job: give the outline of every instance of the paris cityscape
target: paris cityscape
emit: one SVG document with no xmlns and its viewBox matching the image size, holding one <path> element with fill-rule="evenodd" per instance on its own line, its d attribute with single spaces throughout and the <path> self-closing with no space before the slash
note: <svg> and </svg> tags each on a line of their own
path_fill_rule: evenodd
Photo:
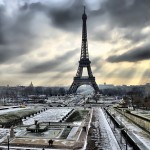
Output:
<svg viewBox="0 0 150 150">
<path fill-rule="evenodd" d="M 0 0 L 0 104 L 0 150 L 104 150 L 150 150 L 150 46 L 149 42 L 150 38 L 150 0 L 47 0 Z"/>
</svg>

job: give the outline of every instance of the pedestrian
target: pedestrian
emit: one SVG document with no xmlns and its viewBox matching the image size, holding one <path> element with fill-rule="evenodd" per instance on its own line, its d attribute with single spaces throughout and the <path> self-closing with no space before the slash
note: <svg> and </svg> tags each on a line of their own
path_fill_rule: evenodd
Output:
<svg viewBox="0 0 150 150">
<path fill-rule="evenodd" d="M 51 138 L 48 142 L 50 147 L 53 145 L 53 140 Z"/>
</svg>

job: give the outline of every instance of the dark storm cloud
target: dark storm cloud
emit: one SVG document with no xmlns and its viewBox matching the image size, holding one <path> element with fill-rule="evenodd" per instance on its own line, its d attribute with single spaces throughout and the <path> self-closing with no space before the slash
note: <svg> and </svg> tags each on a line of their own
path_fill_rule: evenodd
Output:
<svg viewBox="0 0 150 150">
<path fill-rule="evenodd" d="M 12 59 L 24 54 L 26 50 L 25 47 L 17 46 L 12 47 L 12 45 L 8 46 L 6 46 L 0 45 L 0 64 L 6 63 L 8 61 L 12 60 Z"/>
<path fill-rule="evenodd" d="M 99 10 L 90 12 L 91 16 L 96 19 L 94 22 L 97 28 L 98 24 L 106 26 L 108 28 L 105 30 L 101 29 L 97 29 L 93 34 L 92 39 L 96 41 L 116 42 L 117 40 L 118 39 L 113 39 L 111 36 L 113 29 L 120 31 L 117 29 L 124 29 L 124 32 L 121 32 L 122 36 L 120 37 L 119 35 L 119 38 L 128 40 L 133 43 L 131 44 L 136 44 L 141 41 L 144 41 L 148 36 L 141 33 L 141 30 L 145 27 L 149 26 L 150 22 L 150 1 L 148 0 L 107 0 L 102 3 L 100 8 Z M 105 15 L 105 19 L 106 21 L 103 20 L 103 15 Z"/>
<path fill-rule="evenodd" d="M 4 25 L 3 22 L 5 21 L 5 17 L 3 16 L 5 16 L 4 11 L 4 7 L 2 6 L 0 6 L 0 45 L 3 45 L 5 42 L 5 38 L 3 32 Z"/>
<path fill-rule="evenodd" d="M 72 2 L 68 1 L 68 5 L 64 6 L 54 7 L 52 4 L 41 1 L 34 3 L 26 3 L 18 10 L 18 14 L 16 18 L 9 18 L 6 14 L 4 6 L 0 6 L 0 45 L 1 63 L 27 53 L 31 51 L 36 45 L 35 40 L 38 36 L 35 35 L 31 29 L 32 25 L 32 21 L 36 15 L 40 12 L 44 12 L 46 16 L 47 16 L 54 27 L 57 27 L 69 32 L 69 31 L 73 32 L 81 27 L 81 16 L 83 12 L 83 5 L 81 0 L 73 0 Z M 112 28 L 124 27 L 130 30 L 130 31 L 137 27 L 140 31 L 145 26 L 149 25 L 150 19 L 150 0 L 110 0 L 102 2 L 99 10 L 93 11 L 88 8 L 87 13 L 95 19 L 95 21 L 88 21 L 88 25 L 92 24 L 96 27 L 102 24 L 108 23 L 109 27 L 107 31 L 100 31 L 94 34 L 93 39 L 97 41 L 101 40 L 102 41 L 108 41 L 112 40 L 109 34 Z M 143 35 L 134 33 L 130 34 L 128 31 L 124 36 L 124 38 L 132 40 L 135 42 L 138 42 L 144 38 L 147 38 Z M 103 22 L 102 17 L 105 13 L 105 18 L 109 22 Z M 111 61 L 115 57 L 115 58 L 120 56 L 112 57 L 111 56 Z M 129 61 L 135 61 L 134 59 Z M 140 53 L 137 57 L 142 54 Z M 91 6 L 86 6 L 89 7 Z"/>
<path fill-rule="evenodd" d="M 71 7 L 53 8 L 49 9 L 48 13 L 47 14 L 50 19 L 52 22 L 54 26 L 65 29 L 66 30 L 72 30 L 72 31 L 77 30 L 80 28 L 81 24 L 80 21 L 81 23 L 81 15 L 83 12 L 83 5 L 81 0 L 74 0 L 70 2 L 69 1 L 67 2 L 72 4 L 67 4 Z"/>
<path fill-rule="evenodd" d="M 117 24 L 122 27 L 136 27 L 145 26 L 149 25 L 150 19 L 150 1 L 148 0 L 113 0 L 109 0 L 104 3 L 103 8 L 109 15 L 112 23 Z"/>
<path fill-rule="evenodd" d="M 63 66 L 61 70 L 58 71 L 60 72 L 50 78 L 55 80 L 56 79 L 60 79 L 65 77 L 66 75 L 68 80 L 69 74 L 68 76 L 68 72 L 73 71 L 74 71 L 74 68 L 71 66 L 64 66 L 64 68 Z M 75 75 L 75 74 L 74 73 L 74 75 Z M 71 76 L 72 78 L 72 75 Z"/>
<path fill-rule="evenodd" d="M 92 69 L 93 67 L 95 68 L 91 70 L 93 70 L 93 73 L 100 73 L 101 70 L 103 66 L 104 62 L 101 57 L 94 57 L 96 58 L 92 58 L 91 61 L 92 61 L 91 65 Z"/>
<path fill-rule="evenodd" d="M 116 77 L 119 78 L 132 78 L 134 75 L 136 71 L 136 68 L 131 68 L 133 67 L 127 69 L 125 68 L 118 68 L 111 71 L 110 72 L 108 71 L 109 72 L 105 74 L 105 77 L 108 78 Z"/>
<path fill-rule="evenodd" d="M 146 34 L 145 34 L 140 31 L 142 30 L 138 30 L 134 29 L 136 30 L 130 29 L 129 29 L 124 33 L 123 38 L 128 40 L 132 42 L 132 44 L 140 42 L 142 42 L 150 37 L 147 37 L 150 35 Z"/>
<path fill-rule="evenodd" d="M 41 2 L 33 3 L 25 3 L 21 8 L 21 10 L 29 10 L 33 12 L 44 12 L 49 19 L 53 26 L 63 29 L 68 30 L 75 31 L 73 30 L 78 30 L 78 28 L 82 25 L 80 24 L 81 20 L 81 16 L 83 12 L 83 2 L 80 0 L 71 0 L 73 1 L 68 1 L 67 6 L 62 5 L 62 7 L 61 8 L 58 3 L 58 6 L 54 6 L 49 3 L 42 3 L 42 0 Z M 65 5 L 65 2 L 64 3 Z"/>
<path fill-rule="evenodd" d="M 135 62 L 145 60 L 149 60 L 150 58 L 150 45 L 146 46 L 145 46 L 133 49 L 123 54 L 119 55 L 114 55 L 107 58 L 107 61 L 110 62 L 114 63 L 119 62 L 125 62 L 123 61 L 131 62 Z"/>
<path fill-rule="evenodd" d="M 142 42 L 149 38 L 149 34 L 143 33 L 142 34 L 141 30 L 133 29 L 129 28 L 123 31 L 122 32 L 118 30 L 117 32 L 116 29 L 111 29 L 111 27 L 108 27 L 104 29 L 99 29 L 95 31 L 92 35 L 92 39 L 95 41 L 99 41 L 103 42 L 112 43 L 112 44 L 116 43 L 120 40 L 123 39 L 131 42 L 132 45 L 137 43 Z M 116 37 L 113 36 L 114 33 Z"/>
<path fill-rule="evenodd" d="M 107 41 L 111 41 L 112 40 L 111 37 L 110 31 L 109 34 L 107 31 L 111 29 L 106 29 L 108 30 L 98 30 L 92 35 L 92 39 L 96 41 L 102 41 L 100 42 Z"/>
<path fill-rule="evenodd" d="M 32 48 L 34 47 L 34 48 L 38 45 L 35 42 L 35 38 L 37 41 L 37 38 L 32 29 L 31 31 L 32 26 L 32 22 L 34 17 L 34 14 L 29 12 L 25 12 L 19 11 L 17 15 L 15 16 L 8 16 L 6 10 L 4 6 L 1 6 L 0 9 L 0 61 L 1 65 L 3 63 L 11 60 L 27 53 L 34 49 Z"/>
<path fill-rule="evenodd" d="M 64 3 L 60 6 L 59 2 L 56 6 L 51 4 L 49 1 L 49 3 L 45 3 L 41 1 L 36 3 L 26 3 L 22 8 L 23 10 L 27 10 L 27 9 L 33 12 L 40 12 L 38 11 L 44 12 L 49 19 L 51 24 L 55 27 L 62 29 L 69 32 L 74 32 L 82 27 L 82 20 L 83 8 L 84 2 L 81 0 L 70 0 L 72 1 L 67 0 L 69 1 L 64 1 Z M 94 18 L 98 16 L 98 17 L 102 15 L 101 13 L 102 13 L 100 9 L 99 12 L 95 14 L 95 11 L 94 11 L 90 9 L 90 5 L 86 3 L 86 12 L 88 16 L 88 20 Z M 95 24 L 95 23 L 91 21 L 88 25 L 90 26 L 90 24 Z M 99 3 L 100 5 L 100 2 Z"/>
<path fill-rule="evenodd" d="M 31 74 L 38 73 L 44 73 L 50 71 L 57 71 L 57 70 L 61 72 L 63 72 L 65 69 L 65 71 L 69 71 L 71 69 L 68 67 L 66 67 L 70 65 L 66 64 L 66 62 L 67 64 L 69 60 L 77 54 L 79 50 L 75 49 L 70 51 L 69 51 L 63 55 L 61 56 L 56 57 L 56 58 L 49 61 L 44 62 L 39 64 L 35 64 L 32 66 L 33 65 L 27 66 L 23 66 L 27 68 L 22 72 Z"/>
</svg>

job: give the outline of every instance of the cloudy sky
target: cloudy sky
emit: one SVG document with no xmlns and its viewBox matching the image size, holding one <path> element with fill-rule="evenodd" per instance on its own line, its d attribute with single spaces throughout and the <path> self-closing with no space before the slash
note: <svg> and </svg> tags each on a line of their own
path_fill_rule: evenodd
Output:
<svg viewBox="0 0 150 150">
<path fill-rule="evenodd" d="M 88 30 L 88 36 L 89 52 L 93 74 L 96 78 L 98 84 L 103 84 L 104 82 L 117 85 L 128 84 L 144 84 L 150 81 L 150 0 L 84 0 L 86 1 L 78 0 L 0 0 L 0 85 L 28 85 L 32 81 L 35 86 L 41 85 L 45 86 L 62 85 L 70 85 L 76 73 L 80 56 L 82 22 L 81 18 L 83 10 L 83 5 L 86 5 L 86 10 L 88 18 L 87 22 Z"/>
</svg>

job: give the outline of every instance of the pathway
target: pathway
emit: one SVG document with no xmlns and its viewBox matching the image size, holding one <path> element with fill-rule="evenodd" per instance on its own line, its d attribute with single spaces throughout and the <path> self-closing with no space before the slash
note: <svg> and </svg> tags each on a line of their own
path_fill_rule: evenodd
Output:
<svg viewBox="0 0 150 150">
<path fill-rule="evenodd" d="M 93 108 L 93 115 L 92 120 L 91 127 L 89 131 L 88 136 L 87 146 L 86 150 L 120 150 L 120 148 L 112 131 L 107 121 L 101 108 Z"/>
</svg>

